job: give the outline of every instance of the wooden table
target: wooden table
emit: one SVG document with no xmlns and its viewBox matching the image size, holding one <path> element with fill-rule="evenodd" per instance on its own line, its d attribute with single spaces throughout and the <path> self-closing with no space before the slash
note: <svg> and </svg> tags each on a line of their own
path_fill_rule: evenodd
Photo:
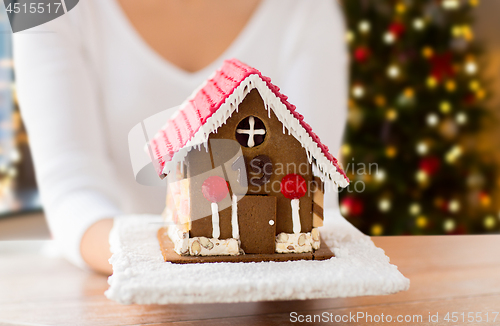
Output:
<svg viewBox="0 0 500 326">
<path fill-rule="evenodd" d="M 243 324 L 262 325 L 281 325 L 290 323 L 290 313 L 294 311 L 301 315 L 326 313 L 340 316 L 361 313 L 387 318 L 388 314 L 395 318 L 399 315 L 422 315 L 422 321 L 388 323 L 392 325 L 500 325 L 500 314 L 493 323 L 494 312 L 500 312 L 500 235 L 478 236 L 387 237 L 374 238 L 375 244 L 384 249 L 391 260 L 411 282 L 410 290 L 396 295 L 299 301 L 226 304 L 210 304 L 151 306 L 134 305 L 124 306 L 108 300 L 102 293 L 108 288 L 106 277 L 79 270 L 60 258 L 47 258 L 36 252 L 0 252 L 0 324 L 39 325 L 235 325 Z M 489 321 L 467 323 L 467 312 L 481 313 L 484 320 L 488 312 Z M 447 312 L 457 312 L 460 320 L 456 323 L 443 321 Z M 429 322 L 429 314 L 439 314 L 439 323 Z M 365 324 L 365 319 L 361 319 L 356 323 L 352 322 L 347 324 Z M 461 321 L 463 311 L 466 322 Z"/>
</svg>

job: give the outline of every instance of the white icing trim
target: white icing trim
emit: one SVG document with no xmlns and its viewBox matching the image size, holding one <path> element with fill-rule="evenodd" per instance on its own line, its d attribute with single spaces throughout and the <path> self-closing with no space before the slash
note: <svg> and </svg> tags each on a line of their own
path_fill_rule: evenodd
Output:
<svg viewBox="0 0 500 326">
<path fill-rule="evenodd" d="M 239 239 L 239 228 L 237 210 L 237 197 L 234 193 L 232 196 L 232 213 L 231 217 L 232 233 L 232 237 L 236 239 Z"/>
<path fill-rule="evenodd" d="M 299 203 L 299 199 L 292 199 L 291 202 L 292 213 L 293 229 L 294 234 L 298 234 L 301 233 L 301 224 L 299 212 L 300 207 Z"/>
<path fill-rule="evenodd" d="M 219 215 L 218 211 L 218 207 L 217 203 L 211 203 L 212 217 L 212 237 L 218 239 L 220 235 Z"/>
<path fill-rule="evenodd" d="M 321 171 L 319 169 L 316 164 L 312 164 L 312 170 L 313 176 L 320 177 L 320 178 L 324 176 L 323 175 Z M 323 179 L 322 181 L 324 181 Z"/>
<path fill-rule="evenodd" d="M 323 182 L 326 179 L 330 179 L 339 186 L 346 187 L 348 183 L 344 176 L 339 173 L 336 168 L 326 157 L 318 145 L 276 95 L 268 88 L 266 83 L 260 78 L 258 74 L 252 74 L 247 77 L 234 90 L 216 112 L 214 112 L 185 145 L 182 149 L 175 153 L 171 161 L 165 163 L 163 173 L 167 174 L 174 169 L 177 162 L 183 161 L 188 152 L 194 147 L 200 148 L 202 144 L 206 145 L 209 135 L 217 131 L 226 121 L 238 107 L 245 97 L 252 89 L 256 88 L 263 100 L 267 110 L 272 110 L 285 129 L 298 140 L 306 151 L 309 162 L 317 166 L 317 171 Z M 192 94 L 190 99 L 195 95 L 197 91 L 204 87 L 205 83 Z M 186 102 L 180 108 L 181 111 L 186 106 Z"/>
</svg>

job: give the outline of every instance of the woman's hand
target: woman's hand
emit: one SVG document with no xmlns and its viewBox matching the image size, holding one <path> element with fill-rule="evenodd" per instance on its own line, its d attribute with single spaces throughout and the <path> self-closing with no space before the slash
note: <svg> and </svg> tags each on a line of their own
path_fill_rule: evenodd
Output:
<svg viewBox="0 0 500 326">
<path fill-rule="evenodd" d="M 108 261 L 111 256 L 109 241 L 109 235 L 113 225 L 113 219 L 104 219 L 95 223 L 87 230 L 82 238 L 80 248 L 81 254 L 84 260 L 94 271 L 107 275 L 112 275 L 112 267 Z"/>
</svg>

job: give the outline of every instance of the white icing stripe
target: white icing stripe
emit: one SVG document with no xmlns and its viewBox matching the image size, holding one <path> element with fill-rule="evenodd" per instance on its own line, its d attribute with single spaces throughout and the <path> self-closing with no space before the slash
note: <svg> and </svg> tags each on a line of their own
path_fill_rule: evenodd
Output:
<svg viewBox="0 0 500 326">
<path fill-rule="evenodd" d="M 299 208 L 300 210 L 299 203 L 299 199 L 292 199 L 291 202 L 292 213 L 293 229 L 294 234 L 298 234 L 301 233 L 301 225 L 299 213 Z"/>
<path fill-rule="evenodd" d="M 217 203 L 211 203 L 212 217 L 212 231 L 213 229 L 212 236 L 213 238 L 218 239 L 220 235 L 219 216 Z"/>
<path fill-rule="evenodd" d="M 183 161 L 189 150 L 193 147 L 200 148 L 201 145 L 207 143 L 210 133 L 216 132 L 226 121 L 238 107 L 245 97 L 252 89 L 256 88 L 263 100 L 267 110 L 272 110 L 278 119 L 288 131 L 288 133 L 294 136 L 301 144 L 306 151 L 309 162 L 315 164 L 320 176 L 321 180 L 330 179 L 339 186 L 346 187 L 348 183 L 344 176 L 338 172 L 335 166 L 326 157 L 318 145 L 287 108 L 275 94 L 268 88 L 266 83 L 256 74 L 252 74 L 243 81 L 239 85 L 220 107 L 199 129 L 180 151 L 176 152 L 171 161 L 166 162 L 163 173 L 167 174 L 175 168 L 177 162 Z M 186 106 L 182 104 L 181 109 Z"/>
<path fill-rule="evenodd" d="M 237 197 L 234 193 L 232 196 L 232 216 L 231 220 L 232 230 L 232 237 L 235 239 L 239 239 L 239 228 L 237 210 Z"/>
</svg>

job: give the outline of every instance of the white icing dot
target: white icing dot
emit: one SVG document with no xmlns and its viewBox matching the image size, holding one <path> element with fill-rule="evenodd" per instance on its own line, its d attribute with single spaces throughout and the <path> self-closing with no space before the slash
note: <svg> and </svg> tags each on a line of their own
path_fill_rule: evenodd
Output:
<svg viewBox="0 0 500 326">
<path fill-rule="evenodd" d="M 269 220 L 269 225 L 272 225 L 270 226 L 274 225 L 275 221 L 274 223 L 274 220 Z"/>
</svg>

